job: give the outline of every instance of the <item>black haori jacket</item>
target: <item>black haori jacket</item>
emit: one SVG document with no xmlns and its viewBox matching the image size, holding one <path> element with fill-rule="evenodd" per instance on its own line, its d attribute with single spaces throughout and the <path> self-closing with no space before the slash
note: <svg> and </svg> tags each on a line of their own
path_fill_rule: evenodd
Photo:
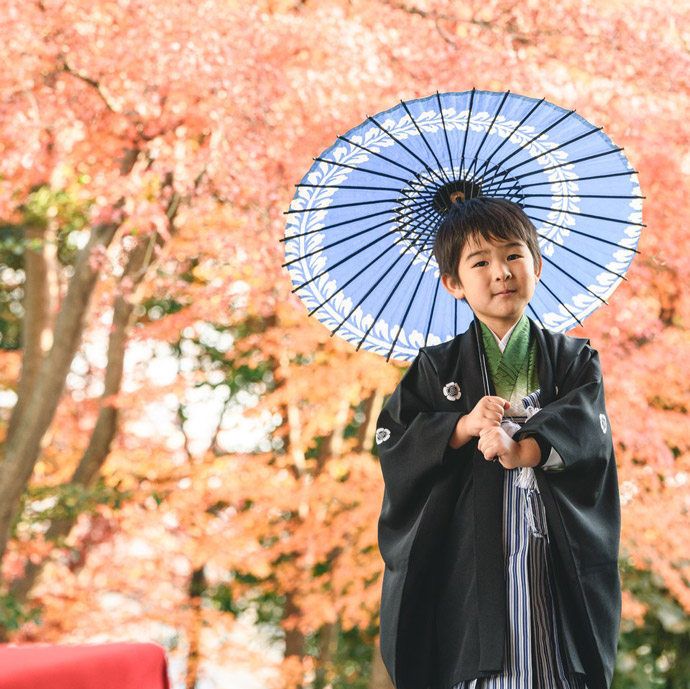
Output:
<svg viewBox="0 0 690 689">
<path fill-rule="evenodd" d="M 383 659 L 397 689 L 450 689 L 455 683 L 503 671 L 507 618 L 502 537 L 504 467 L 484 459 L 475 439 L 456 451 L 447 445 L 460 415 L 469 413 L 483 394 L 474 324 L 467 332 L 445 343 L 422 349 L 378 417 L 377 441 L 386 488 L 379 524 L 379 546 L 386 565 L 382 590 L 380 643 Z M 621 594 L 618 566 L 620 512 L 617 474 L 598 355 L 585 340 L 545 331 L 530 323 L 538 345 L 538 364 L 542 409 L 528 420 L 519 434 L 531 434 L 551 444 L 565 462 L 562 471 L 534 470 L 546 510 L 549 533 L 549 565 L 562 653 L 570 672 L 585 672 L 588 689 L 609 688 L 615 663 L 620 618 Z"/>
</svg>

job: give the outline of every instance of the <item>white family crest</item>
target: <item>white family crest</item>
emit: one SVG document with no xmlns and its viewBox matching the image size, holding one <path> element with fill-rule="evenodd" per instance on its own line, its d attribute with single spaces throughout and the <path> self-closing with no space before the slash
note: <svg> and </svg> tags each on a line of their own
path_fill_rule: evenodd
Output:
<svg viewBox="0 0 690 689">
<path fill-rule="evenodd" d="M 604 414 L 600 414 L 600 418 L 599 416 L 601 428 L 603 433 L 607 433 L 608 423 L 607 418 Z"/>
<path fill-rule="evenodd" d="M 455 401 L 461 398 L 461 393 L 460 386 L 455 382 L 448 382 L 443 388 L 443 393 L 446 398 L 452 401 Z"/>
<path fill-rule="evenodd" d="M 375 437 L 377 445 L 382 443 L 389 439 L 391 434 L 390 430 L 382 427 L 377 429 Z"/>
</svg>

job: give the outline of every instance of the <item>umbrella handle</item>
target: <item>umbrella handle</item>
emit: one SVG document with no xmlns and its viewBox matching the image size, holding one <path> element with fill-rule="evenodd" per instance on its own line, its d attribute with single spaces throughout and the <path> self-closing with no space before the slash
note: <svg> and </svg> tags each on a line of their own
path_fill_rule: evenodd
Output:
<svg viewBox="0 0 690 689">
<path fill-rule="evenodd" d="M 476 315 L 474 315 L 474 326 L 477 345 L 479 356 L 479 362 L 484 392 L 485 397 L 490 395 L 490 385 L 487 366 L 483 344 L 480 334 L 480 324 Z"/>
<path fill-rule="evenodd" d="M 482 382 L 485 396 L 490 396 L 490 385 L 487 366 L 483 344 L 480 334 L 480 326 L 478 318 L 475 313 L 474 318 L 474 327 L 478 351 Z M 494 456 L 491 461 L 494 462 L 499 462 L 499 456 Z"/>
</svg>

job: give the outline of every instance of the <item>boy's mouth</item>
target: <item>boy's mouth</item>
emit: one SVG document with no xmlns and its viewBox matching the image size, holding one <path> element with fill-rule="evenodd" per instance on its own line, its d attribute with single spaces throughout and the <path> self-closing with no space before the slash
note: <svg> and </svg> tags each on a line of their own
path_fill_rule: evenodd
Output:
<svg viewBox="0 0 690 689">
<path fill-rule="evenodd" d="M 516 290 L 505 290 L 494 294 L 496 295 L 493 296 L 506 296 L 512 294 L 516 292 Z"/>
</svg>

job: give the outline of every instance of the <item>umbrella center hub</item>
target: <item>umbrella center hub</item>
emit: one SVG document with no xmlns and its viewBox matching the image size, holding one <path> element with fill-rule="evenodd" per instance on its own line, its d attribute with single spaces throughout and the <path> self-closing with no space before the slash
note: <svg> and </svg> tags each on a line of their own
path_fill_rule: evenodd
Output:
<svg viewBox="0 0 690 689">
<path fill-rule="evenodd" d="M 434 208 L 445 216 L 449 211 L 451 207 L 454 203 L 461 203 L 469 199 L 482 196 L 482 189 L 479 183 L 461 179 L 442 185 L 436 192 L 433 197 L 432 201 Z"/>
</svg>

